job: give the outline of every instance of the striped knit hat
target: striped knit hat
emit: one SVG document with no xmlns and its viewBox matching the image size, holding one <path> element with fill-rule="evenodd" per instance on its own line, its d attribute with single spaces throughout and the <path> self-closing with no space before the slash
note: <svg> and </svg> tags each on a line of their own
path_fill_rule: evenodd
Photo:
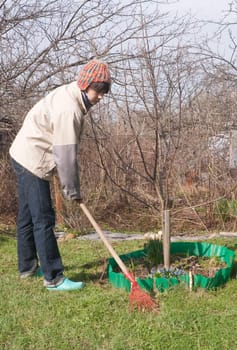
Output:
<svg viewBox="0 0 237 350">
<path fill-rule="evenodd" d="M 111 80 L 110 73 L 108 65 L 98 60 L 92 60 L 86 64 L 79 73 L 77 81 L 77 83 L 79 87 L 82 91 L 86 90 L 91 83 L 98 82 L 102 82 L 111 83 Z"/>
</svg>

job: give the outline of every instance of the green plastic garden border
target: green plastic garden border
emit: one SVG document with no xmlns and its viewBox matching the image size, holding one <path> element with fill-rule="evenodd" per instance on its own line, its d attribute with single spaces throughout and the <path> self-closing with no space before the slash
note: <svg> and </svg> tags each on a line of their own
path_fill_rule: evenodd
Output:
<svg viewBox="0 0 237 350">
<path fill-rule="evenodd" d="M 207 277 L 197 274 L 193 276 L 193 283 L 194 287 L 199 287 L 207 289 L 211 289 L 225 284 L 229 279 L 234 264 L 235 256 L 235 252 L 225 247 L 213 244 L 200 242 L 171 242 L 170 254 L 177 254 L 184 253 L 188 255 L 203 256 L 211 257 L 212 256 L 218 256 L 227 266 L 217 271 L 214 277 Z M 178 284 L 182 281 L 189 284 L 189 274 L 179 276 L 179 278 L 174 277 L 170 278 L 161 277 L 153 279 L 154 278 L 140 279 L 138 277 L 137 281 L 140 287 L 148 291 L 152 291 L 154 282 L 157 289 L 161 292 L 169 288 Z M 117 266 L 116 262 L 113 258 L 109 258 L 108 261 L 107 270 L 108 278 L 111 284 L 116 287 L 125 289 L 126 291 L 130 291 L 130 283 L 122 273 L 115 272 L 114 270 Z M 145 250 L 139 250 L 119 256 L 124 262 L 137 259 L 146 255 Z"/>
</svg>

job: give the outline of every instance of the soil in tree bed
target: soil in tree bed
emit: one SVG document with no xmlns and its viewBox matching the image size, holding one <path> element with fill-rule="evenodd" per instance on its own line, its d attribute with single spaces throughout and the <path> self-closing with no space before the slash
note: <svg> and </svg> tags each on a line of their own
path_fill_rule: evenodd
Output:
<svg viewBox="0 0 237 350">
<path fill-rule="evenodd" d="M 204 242 L 171 242 L 170 247 L 170 268 L 168 271 L 164 269 L 163 262 L 163 248 L 162 241 L 150 240 L 144 244 L 144 249 L 137 250 L 119 256 L 130 271 L 135 277 L 142 288 L 151 291 L 154 287 L 154 282 L 159 291 L 163 291 L 183 281 L 190 286 L 192 282 L 194 288 L 199 287 L 209 289 L 215 288 L 224 284 L 227 282 L 234 267 L 235 255 L 234 251 L 222 246 Z M 114 258 L 108 258 L 108 277 L 110 282 L 115 286 L 129 291 L 131 286 L 129 281 L 120 271 Z M 191 274 L 195 278 L 191 279 Z"/>
<path fill-rule="evenodd" d="M 127 267 L 133 274 L 136 278 L 145 279 L 149 277 L 178 277 L 180 275 L 186 274 L 190 272 L 194 275 L 194 274 L 198 274 L 207 277 L 214 277 L 217 271 L 227 266 L 225 262 L 221 261 L 219 257 L 216 256 L 208 257 L 203 256 L 203 257 L 193 255 L 189 256 L 183 253 L 178 254 L 174 254 L 170 256 L 170 269 L 165 271 L 163 264 L 160 264 L 154 267 L 147 257 L 142 257 L 134 259 L 129 259 L 126 263 Z M 115 267 L 113 272 L 121 272 L 120 267 Z"/>
</svg>

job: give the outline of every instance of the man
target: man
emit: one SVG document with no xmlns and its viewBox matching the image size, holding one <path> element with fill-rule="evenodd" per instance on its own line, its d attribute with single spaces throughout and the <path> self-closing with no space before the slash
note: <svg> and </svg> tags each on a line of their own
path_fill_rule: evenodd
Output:
<svg viewBox="0 0 237 350">
<path fill-rule="evenodd" d="M 58 173 L 64 197 L 69 200 L 81 201 L 79 174 L 77 159 L 77 150 L 81 137 L 85 116 L 90 107 L 98 103 L 105 93 L 109 92 L 111 84 L 110 72 L 107 64 L 97 60 L 92 60 L 84 66 L 79 73 L 78 80 L 55 89 L 39 101 L 28 113 L 10 149 L 13 165 L 17 178 L 19 207 L 17 221 L 17 245 L 19 273 L 22 278 L 37 275 L 39 268 L 38 262 L 40 262 L 40 269 L 44 276 L 44 286 L 49 290 L 71 290 L 80 289 L 84 286 L 84 282 L 74 282 L 64 276 L 62 262 L 54 232 L 55 220 L 55 214 L 52 207 L 49 182 L 55 169 Z"/>
</svg>

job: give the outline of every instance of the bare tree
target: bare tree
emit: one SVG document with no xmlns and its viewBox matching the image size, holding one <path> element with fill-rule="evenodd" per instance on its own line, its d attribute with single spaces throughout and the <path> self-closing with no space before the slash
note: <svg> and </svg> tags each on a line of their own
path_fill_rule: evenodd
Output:
<svg viewBox="0 0 237 350">
<path fill-rule="evenodd" d="M 182 182 L 195 180 L 204 187 L 209 180 L 209 198 L 214 199 L 225 194 L 227 189 L 222 179 L 226 171 L 226 147 L 224 155 L 209 150 L 210 140 L 227 131 L 235 116 L 234 87 L 236 83 L 236 40 L 232 29 L 235 25 L 227 15 L 220 24 L 219 36 L 223 29 L 228 30 L 232 45 L 231 55 L 227 57 L 213 50 L 206 44 L 195 48 L 187 41 L 197 24 L 187 17 L 181 18 L 172 18 L 167 14 L 160 12 L 159 1 L 135 0 L 130 1 L 108 0 L 58 1 L 34 0 L 30 4 L 23 0 L 5 0 L 0 3 L 0 134 L 15 132 L 18 127 L 17 120 L 22 118 L 32 104 L 50 89 L 75 78 L 79 66 L 93 57 L 103 58 L 110 64 L 113 80 L 112 94 L 93 113 L 82 147 L 80 157 L 86 195 L 97 207 L 99 198 L 106 198 L 110 201 L 117 196 L 125 205 L 130 205 L 132 198 L 147 208 L 157 218 L 163 210 L 186 207 L 193 210 L 196 219 L 202 227 L 206 226 L 196 211 L 192 209 L 196 205 L 206 201 L 206 197 L 195 190 L 195 198 L 185 192 Z M 236 1 L 233 1 L 229 13 L 233 18 L 236 14 Z M 174 220 L 177 211 L 172 209 Z M 231 184 L 227 191 L 231 192 Z"/>
<path fill-rule="evenodd" d="M 5 0 L 0 3 L 0 47 L 1 51 L 0 72 L 0 87 L 1 109 L 0 114 L 2 128 L 6 128 L 24 109 L 28 109 L 45 91 L 75 78 L 78 67 L 92 57 L 105 58 L 111 63 L 124 59 L 127 53 L 120 53 L 121 43 L 128 43 L 134 40 L 140 29 L 140 24 L 137 19 L 139 6 L 155 6 L 156 1 L 128 1 L 109 0 L 75 1 L 53 0 L 49 2 L 44 0 L 34 0 L 30 4 L 25 0 Z M 149 17 L 149 23 L 154 22 L 155 14 Z M 128 16 L 128 12 L 133 14 Z"/>
<path fill-rule="evenodd" d="M 174 176 L 174 163 L 181 139 L 182 121 L 184 105 L 198 89 L 198 84 L 193 80 L 197 69 L 190 60 L 188 50 L 184 48 L 179 43 L 181 37 L 186 31 L 189 23 L 179 22 L 175 30 L 173 24 L 168 28 L 160 28 L 154 33 L 151 39 L 146 26 L 142 27 L 141 39 L 137 43 L 136 52 L 140 53 L 132 60 L 123 61 L 117 80 L 120 81 L 120 87 L 114 96 L 112 107 L 116 110 L 115 117 L 109 123 L 105 119 L 100 125 L 100 130 L 97 125 L 92 124 L 97 143 L 101 166 L 105 169 L 107 175 L 120 189 L 145 205 L 161 212 L 171 206 L 170 182 Z M 123 182 L 118 175 L 118 171 L 124 174 Z M 144 17 L 141 21 L 144 25 Z M 116 174 L 113 172 L 116 166 Z"/>
</svg>

